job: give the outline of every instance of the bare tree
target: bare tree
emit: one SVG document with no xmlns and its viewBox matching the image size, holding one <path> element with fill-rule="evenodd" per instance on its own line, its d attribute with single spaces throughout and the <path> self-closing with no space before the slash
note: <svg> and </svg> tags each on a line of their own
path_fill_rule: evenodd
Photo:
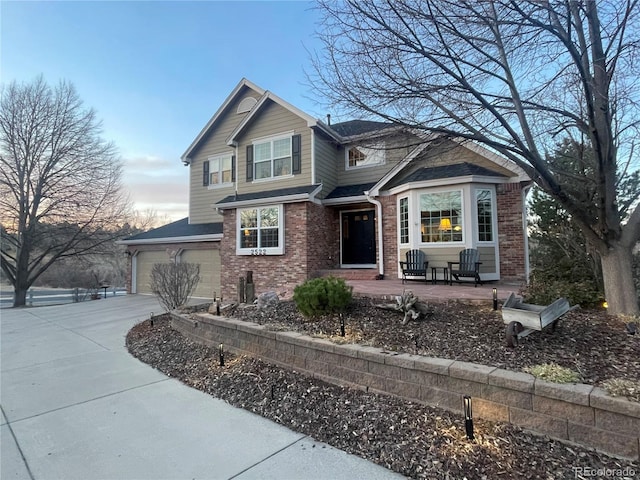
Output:
<svg viewBox="0 0 640 480">
<path fill-rule="evenodd" d="M 12 83 L 2 89 L 0 101 L 0 184 L 1 268 L 14 287 L 14 306 L 24 306 L 27 290 L 40 275 L 59 258 L 97 253 L 102 246 L 110 245 L 118 235 L 118 229 L 112 227 L 122 224 L 127 215 L 128 201 L 121 188 L 121 163 L 113 144 L 101 139 L 101 126 L 93 109 L 86 109 L 70 82 L 62 81 L 53 89 L 41 78 L 30 83 Z"/>
<path fill-rule="evenodd" d="M 563 206 L 601 256 L 606 297 L 612 314 L 639 314 L 638 303 L 631 272 L 631 249 L 640 236 L 640 212 L 636 199 L 626 218 L 621 215 L 617 195 L 618 180 L 631 170 L 634 142 L 638 138 L 639 50 L 638 0 L 356 0 L 339 2 L 319 0 L 323 18 L 318 34 L 325 47 L 314 59 L 314 69 L 308 76 L 313 88 L 325 95 L 331 105 L 344 108 L 346 113 L 366 113 L 419 130 L 478 142 L 514 161 L 528 173 L 534 182 Z M 545 158 L 565 138 L 591 149 L 594 162 L 593 177 L 580 179 L 596 193 L 590 203 L 566 190 Z"/>
<path fill-rule="evenodd" d="M 168 312 L 186 304 L 189 298 L 199 283 L 200 278 L 199 274 L 200 268 L 199 264 L 170 262 L 172 263 L 157 263 L 153 265 L 150 277 L 150 285 L 152 291 Z"/>
</svg>

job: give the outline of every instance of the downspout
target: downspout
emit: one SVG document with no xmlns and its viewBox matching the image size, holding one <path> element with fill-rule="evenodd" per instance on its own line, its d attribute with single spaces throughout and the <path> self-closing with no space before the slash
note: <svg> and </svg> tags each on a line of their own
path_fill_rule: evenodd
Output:
<svg viewBox="0 0 640 480">
<path fill-rule="evenodd" d="M 524 246 L 524 252 L 525 279 L 527 284 L 529 283 L 530 269 L 528 231 L 528 219 L 527 196 L 532 187 L 532 183 L 522 189 L 523 220 Z"/>
<path fill-rule="evenodd" d="M 381 202 L 375 199 L 367 193 L 370 192 L 365 192 L 368 201 L 376 206 L 376 214 L 378 226 L 378 251 L 379 253 L 378 260 L 380 278 L 383 278 L 384 274 L 384 262 L 383 231 L 383 227 L 382 206 Z"/>
</svg>

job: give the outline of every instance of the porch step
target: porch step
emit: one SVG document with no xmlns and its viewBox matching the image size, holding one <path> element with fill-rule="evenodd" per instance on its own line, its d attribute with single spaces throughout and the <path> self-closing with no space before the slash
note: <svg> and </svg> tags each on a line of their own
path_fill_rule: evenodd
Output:
<svg viewBox="0 0 640 480">
<path fill-rule="evenodd" d="M 319 270 L 318 272 L 319 276 L 323 277 L 327 277 L 332 276 L 338 278 L 342 278 L 346 280 L 376 280 L 376 278 L 379 273 L 377 269 L 334 269 L 330 270 Z"/>
</svg>

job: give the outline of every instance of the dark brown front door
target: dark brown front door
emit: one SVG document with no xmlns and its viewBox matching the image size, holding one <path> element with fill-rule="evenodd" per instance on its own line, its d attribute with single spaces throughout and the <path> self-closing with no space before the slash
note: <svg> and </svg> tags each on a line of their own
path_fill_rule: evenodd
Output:
<svg viewBox="0 0 640 480">
<path fill-rule="evenodd" d="M 347 212 L 342 213 L 342 230 L 341 234 L 342 248 L 342 259 L 341 263 L 344 265 L 371 265 L 376 263 L 375 227 L 374 220 L 374 210 L 365 210 L 367 211 Z"/>
</svg>

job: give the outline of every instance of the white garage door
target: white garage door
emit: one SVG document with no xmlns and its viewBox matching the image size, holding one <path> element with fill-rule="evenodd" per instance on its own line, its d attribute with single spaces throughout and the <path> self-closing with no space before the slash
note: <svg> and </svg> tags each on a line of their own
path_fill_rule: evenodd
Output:
<svg viewBox="0 0 640 480">
<path fill-rule="evenodd" d="M 180 262 L 200 264 L 200 281 L 195 291 L 192 296 L 209 299 L 213 298 L 214 292 L 219 296 L 220 294 L 220 259 L 219 250 L 209 249 L 207 250 L 185 250 L 180 257 Z"/>
<path fill-rule="evenodd" d="M 150 282 L 150 275 L 152 268 L 155 263 L 169 263 L 170 257 L 164 249 L 160 251 L 141 251 L 136 256 L 136 293 L 151 293 Z"/>
</svg>

